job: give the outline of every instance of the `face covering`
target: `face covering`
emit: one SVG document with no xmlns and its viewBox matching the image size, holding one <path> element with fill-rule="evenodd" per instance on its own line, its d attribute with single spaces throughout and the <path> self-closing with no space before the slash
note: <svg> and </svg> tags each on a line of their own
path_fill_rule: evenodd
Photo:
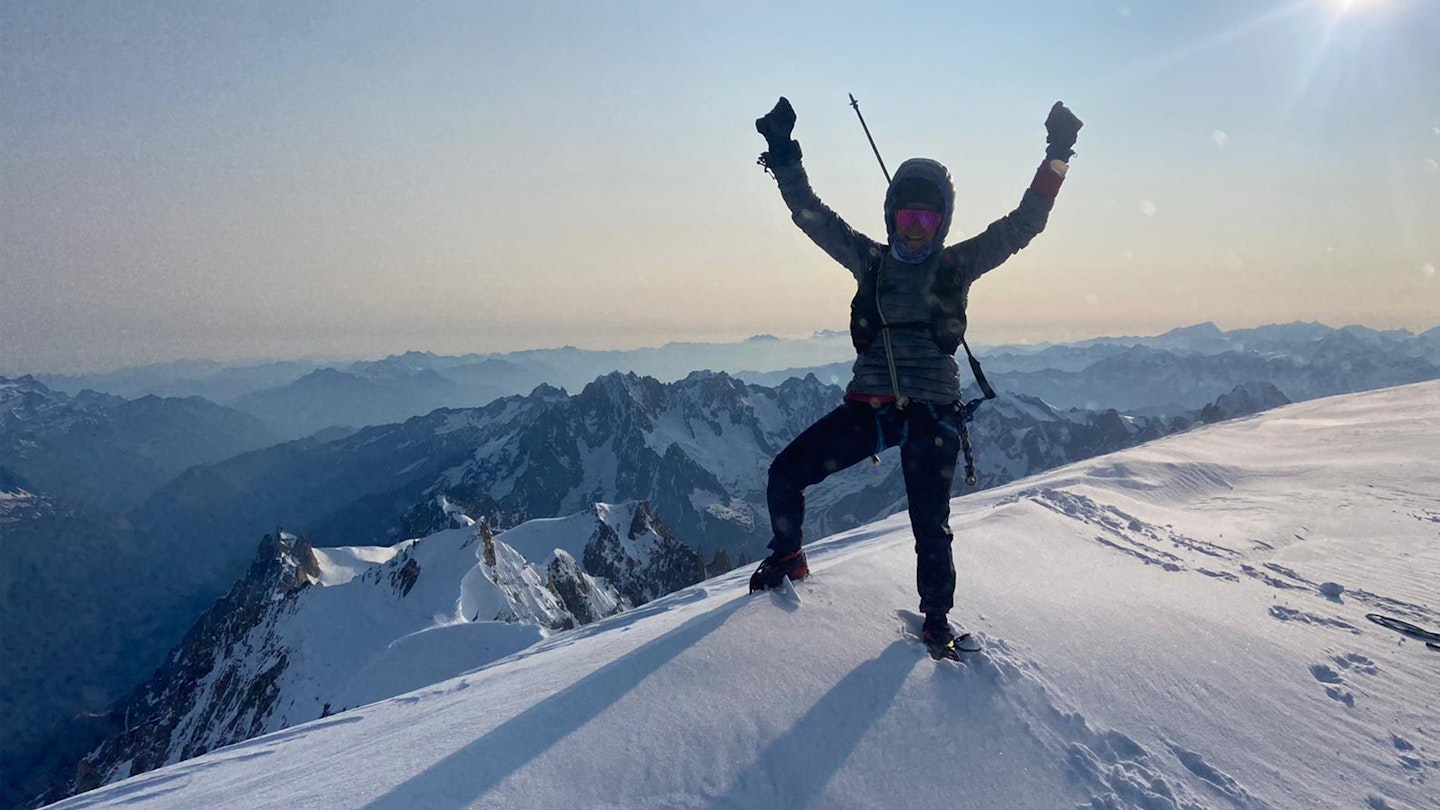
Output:
<svg viewBox="0 0 1440 810">
<path fill-rule="evenodd" d="M 898 261 L 910 264 L 918 264 L 924 261 L 934 254 L 936 247 L 934 240 L 918 251 L 912 251 L 906 247 L 898 235 L 892 235 L 890 240 L 891 254 Z"/>
</svg>

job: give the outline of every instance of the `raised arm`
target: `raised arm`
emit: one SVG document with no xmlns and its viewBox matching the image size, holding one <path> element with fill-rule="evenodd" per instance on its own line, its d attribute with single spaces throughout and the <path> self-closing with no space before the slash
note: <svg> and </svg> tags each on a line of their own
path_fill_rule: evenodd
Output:
<svg viewBox="0 0 1440 810">
<path fill-rule="evenodd" d="M 1056 102 L 1046 120 L 1047 140 L 1046 156 L 1016 209 L 992 223 L 983 233 L 945 249 L 946 264 L 957 269 L 962 283 L 968 283 L 1001 264 L 1025 246 L 1043 230 L 1068 168 L 1068 164 L 1082 122 L 1061 102 Z"/>
<path fill-rule="evenodd" d="M 882 249 L 882 245 L 857 232 L 820 200 L 811 187 L 801 161 L 802 154 L 798 142 L 790 138 L 796 118 L 794 111 L 787 99 L 781 97 L 771 112 L 756 120 L 756 128 L 766 139 L 769 150 L 761 155 L 760 162 L 774 175 L 784 200 L 792 215 L 792 219 L 811 240 L 859 279 Z"/>
</svg>

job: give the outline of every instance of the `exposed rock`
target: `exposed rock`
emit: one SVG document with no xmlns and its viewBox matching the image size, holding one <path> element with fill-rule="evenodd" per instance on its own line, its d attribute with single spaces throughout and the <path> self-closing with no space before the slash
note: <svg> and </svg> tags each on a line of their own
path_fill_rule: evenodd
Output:
<svg viewBox="0 0 1440 810">
<path fill-rule="evenodd" d="M 676 539 L 646 502 L 630 504 L 628 516 L 622 506 L 602 515 L 596 534 L 585 547 L 583 557 L 585 570 L 610 582 L 635 606 L 705 579 L 704 555 Z"/>
<path fill-rule="evenodd" d="M 1289 399 L 1274 385 L 1268 382 L 1261 381 L 1247 383 L 1237 386 L 1230 392 L 1221 396 L 1215 402 L 1201 408 L 1197 415 L 1197 421 L 1208 424 L 1251 415 L 1290 403 Z"/>
</svg>

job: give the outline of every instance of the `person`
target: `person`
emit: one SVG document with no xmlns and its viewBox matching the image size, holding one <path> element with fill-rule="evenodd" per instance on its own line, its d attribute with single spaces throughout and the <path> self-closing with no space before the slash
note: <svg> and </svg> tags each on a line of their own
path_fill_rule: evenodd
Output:
<svg viewBox="0 0 1440 810">
<path fill-rule="evenodd" d="M 937 658 L 979 648 L 969 633 L 958 636 L 948 620 L 956 583 L 949 515 L 950 494 L 963 433 L 959 368 L 954 355 L 965 334 L 968 289 L 982 275 L 1003 263 L 1043 230 L 1068 167 L 1081 122 L 1061 101 L 1054 104 L 1046 120 L 1047 152 L 1017 208 L 978 235 L 947 247 L 943 245 L 954 214 L 955 192 L 949 171 L 935 159 L 912 158 L 899 165 L 888 187 L 883 208 L 888 239 L 882 244 L 853 229 L 814 194 L 802 163 L 801 147 L 791 136 L 797 116 L 785 97 L 755 123 L 768 148 L 759 161 L 774 177 L 796 225 L 855 278 L 858 289 L 851 303 L 850 332 L 857 355 L 842 404 L 805 430 L 777 455 L 769 469 L 767 499 L 772 529 L 771 552 L 752 575 L 751 590 L 781 587 L 785 578 L 802 579 L 810 573 L 802 545 L 805 488 L 882 450 L 899 445 L 908 512 L 914 537 L 923 640 Z"/>
</svg>

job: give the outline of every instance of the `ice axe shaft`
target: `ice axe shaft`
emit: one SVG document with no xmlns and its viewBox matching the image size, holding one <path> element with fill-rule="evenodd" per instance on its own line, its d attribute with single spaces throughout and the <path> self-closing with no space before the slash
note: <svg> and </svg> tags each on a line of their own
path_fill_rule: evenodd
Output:
<svg viewBox="0 0 1440 810">
<path fill-rule="evenodd" d="M 886 167 L 861 112 L 858 103 L 853 94 L 849 94 L 850 105 L 855 111 L 859 119 L 866 136 L 879 163 L 888 185 L 891 181 L 891 176 Z"/>
<path fill-rule="evenodd" d="M 852 94 L 848 94 L 850 105 L 855 111 L 884 175 L 888 185 L 891 181 L 891 176 L 886 167 L 860 110 L 858 102 Z M 878 454 L 871 454 L 871 462 L 878 467 L 881 463 Z"/>
</svg>

